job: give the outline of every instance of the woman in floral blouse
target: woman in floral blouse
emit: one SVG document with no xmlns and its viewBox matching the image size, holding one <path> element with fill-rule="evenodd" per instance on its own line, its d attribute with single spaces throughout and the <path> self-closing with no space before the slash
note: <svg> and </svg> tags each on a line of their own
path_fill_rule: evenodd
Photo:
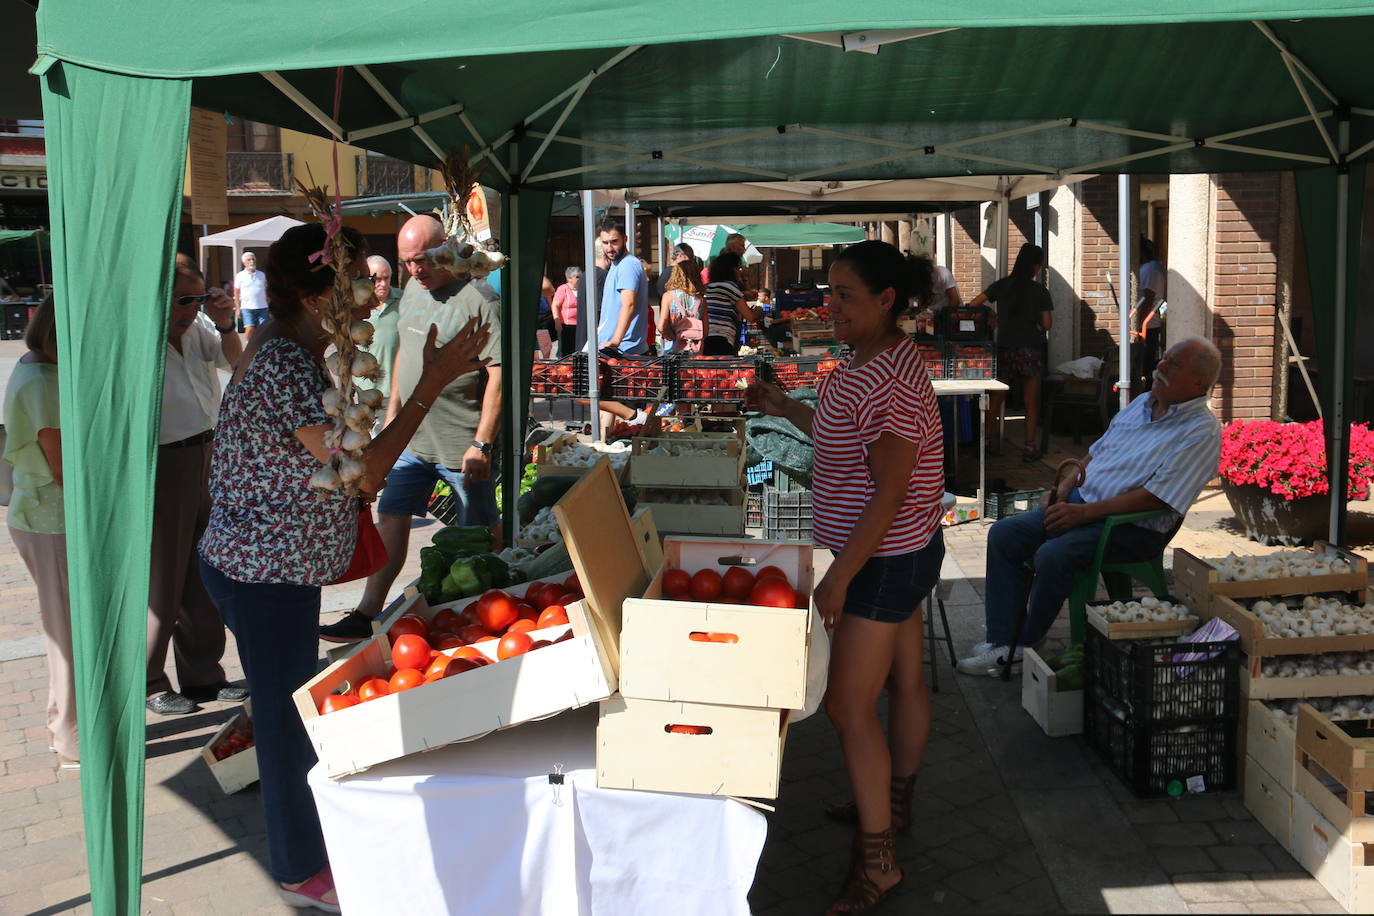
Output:
<svg viewBox="0 0 1374 916">
<path fill-rule="evenodd" d="M 317 814 L 305 777 L 316 759 L 290 695 L 317 672 L 320 587 L 335 580 L 348 568 L 357 539 L 358 500 L 341 491 L 314 490 L 309 478 L 331 456 L 323 437 L 332 426 L 320 397 L 331 383 L 323 358 L 331 340 L 319 323 L 334 286 L 334 271 L 310 262 L 310 255 L 326 247 L 324 228 L 312 223 L 290 229 L 269 251 L 266 270 L 270 319 L 257 330 L 227 389 L 216 433 L 210 487 L 214 505 L 200 548 L 203 582 L 236 640 L 253 700 L 254 728 L 268 839 L 270 869 L 287 903 L 338 911 Z M 473 320 L 444 346 L 435 346 L 437 331 L 431 327 L 420 383 L 400 411 L 366 449 L 363 492 L 375 493 L 440 391 L 460 374 L 472 371 L 489 332 Z M 343 229 L 353 249 L 350 272 L 366 275 L 366 244 L 357 230 Z M 367 318 L 373 303 L 356 308 L 354 318 Z"/>
</svg>

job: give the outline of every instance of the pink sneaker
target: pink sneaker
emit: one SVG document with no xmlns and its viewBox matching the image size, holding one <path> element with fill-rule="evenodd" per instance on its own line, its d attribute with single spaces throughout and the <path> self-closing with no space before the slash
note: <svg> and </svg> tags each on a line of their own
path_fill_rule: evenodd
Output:
<svg viewBox="0 0 1374 916">
<path fill-rule="evenodd" d="M 327 902 L 323 898 L 335 889 L 331 869 L 327 866 L 313 877 L 294 889 L 290 889 L 283 885 L 279 885 L 279 894 L 286 903 L 295 908 L 312 908 L 331 913 L 342 913 L 339 904 Z"/>
</svg>

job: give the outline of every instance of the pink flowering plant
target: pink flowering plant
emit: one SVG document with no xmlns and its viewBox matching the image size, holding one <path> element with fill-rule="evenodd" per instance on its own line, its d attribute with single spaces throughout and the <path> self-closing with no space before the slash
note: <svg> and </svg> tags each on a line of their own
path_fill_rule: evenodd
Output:
<svg viewBox="0 0 1374 916">
<path fill-rule="evenodd" d="M 1219 473 L 1226 482 L 1238 485 L 1256 485 L 1288 500 L 1329 493 L 1323 423 L 1319 420 L 1307 423 L 1282 423 L 1271 421 L 1243 421 L 1237 420 L 1223 428 Z M 1365 425 L 1350 426 L 1350 448 L 1347 499 L 1367 499 L 1374 476 L 1374 433 Z"/>
</svg>

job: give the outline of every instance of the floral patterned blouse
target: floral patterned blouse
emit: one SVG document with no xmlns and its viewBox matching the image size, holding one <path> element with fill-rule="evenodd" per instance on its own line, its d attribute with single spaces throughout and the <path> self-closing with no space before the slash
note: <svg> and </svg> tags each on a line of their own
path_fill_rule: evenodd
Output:
<svg viewBox="0 0 1374 916">
<path fill-rule="evenodd" d="M 214 505 L 199 549 L 203 558 L 230 578 L 249 583 L 329 584 L 348 568 L 356 543 L 358 511 L 356 500 L 340 491 L 319 491 L 308 480 L 321 464 L 295 436 L 296 429 L 331 423 L 322 406 L 321 394 L 331 383 L 326 371 L 314 357 L 293 340 L 278 338 L 263 343 L 243 377 L 228 387 L 216 430 L 210 485 Z"/>
</svg>

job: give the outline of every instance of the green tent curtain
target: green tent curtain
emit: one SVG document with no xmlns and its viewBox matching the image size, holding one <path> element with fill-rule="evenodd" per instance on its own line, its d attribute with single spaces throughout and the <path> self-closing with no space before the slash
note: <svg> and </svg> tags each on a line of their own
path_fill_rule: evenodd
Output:
<svg viewBox="0 0 1374 916">
<path fill-rule="evenodd" d="M 46 122 L 51 215 L 56 237 L 53 267 L 58 320 L 60 404 L 67 520 L 67 546 L 82 770 L 81 788 L 93 907 L 96 913 L 134 913 L 139 911 L 143 812 L 147 608 L 154 479 L 175 230 L 179 220 L 191 90 L 189 81 L 138 79 L 59 62 L 44 73 L 41 86 Z"/>
<path fill-rule="evenodd" d="M 838 244 L 851 244 L 863 241 L 867 238 L 865 230 L 859 227 L 830 223 L 782 223 L 778 224 L 750 224 L 737 226 L 737 231 L 744 235 L 750 244 L 757 248 L 774 247 L 823 246 Z"/>
</svg>

